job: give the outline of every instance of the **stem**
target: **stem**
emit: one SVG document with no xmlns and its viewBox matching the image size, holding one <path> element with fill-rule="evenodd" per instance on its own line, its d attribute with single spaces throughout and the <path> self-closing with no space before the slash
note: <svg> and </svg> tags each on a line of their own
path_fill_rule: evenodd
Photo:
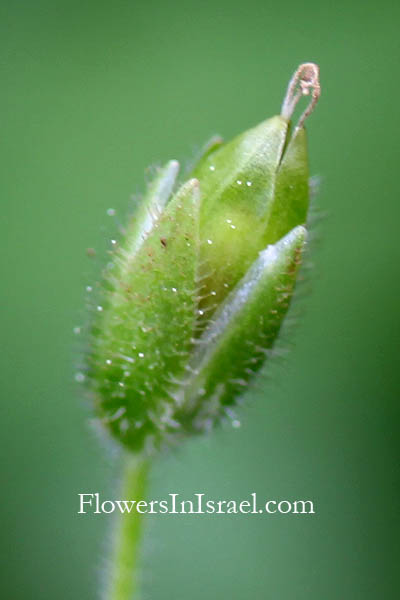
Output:
<svg viewBox="0 0 400 600">
<path fill-rule="evenodd" d="M 137 597 L 138 587 L 138 570 L 137 566 L 139 553 L 139 547 L 143 524 L 143 514 L 135 510 L 138 502 L 145 499 L 148 469 L 149 465 L 148 461 L 133 455 L 126 455 L 122 483 L 122 500 L 136 500 L 134 507 L 130 513 L 126 512 L 118 516 L 116 525 L 109 586 L 106 596 L 106 600 L 131 600 Z"/>
</svg>

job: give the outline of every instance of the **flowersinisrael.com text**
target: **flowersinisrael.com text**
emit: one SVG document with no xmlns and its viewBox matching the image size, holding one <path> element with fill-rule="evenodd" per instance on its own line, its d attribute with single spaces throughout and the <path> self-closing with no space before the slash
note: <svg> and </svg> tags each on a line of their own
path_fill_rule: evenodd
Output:
<svg viewBox="0 0 400 600">
<path fill-rule="evenodd" d="M 146 501 L 142 500 L 103 500 L 98 493 L 84 493 L 78 494 L 79 500 L 79 507 L 78 514 L 109 514 L 113 513 L 168 514 L 289 514 L 303 515 L 315 514 L 314 502 L 310 500 L 280 500 L 276 499 L 262 500 L 257 500 L 257 495 L 254 491 L 247 500 L 221 500 L 207 499 L 204 493 L 197 493 L 189 500 L 181 500 L 178 493 L 169 493 L 167 499 Z"/>
</svg>

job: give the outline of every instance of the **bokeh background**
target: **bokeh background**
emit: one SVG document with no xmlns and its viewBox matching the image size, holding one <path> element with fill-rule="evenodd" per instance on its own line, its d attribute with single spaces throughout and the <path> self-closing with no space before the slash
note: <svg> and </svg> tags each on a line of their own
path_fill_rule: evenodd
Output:
<svg viewBox="0 0 400 600">
<path fill-rule="evenodd" d="M 311 173 L 322 176 L 317 208 L 325 215 L 315 231 L 320 240 L 312 257 L 314 265 L 290 354 L 261 389 L 254 390 L 240 414 L 241 429 L 223 428 L 207 439 L 195 440 L 159 461 L 152 472 L 150 498 L 162 498 L 173 491 L 187 498 L 200 491 L 212 497 L 246 499 L 252 491 L 268 499 L 313 499 L 316 516 L 161 516 L 149 518 L 143 560 L 143 597 L 151 600 L 220 598 L 227 599 L 365 600 L 398 598 L 399 450 L 399 166 L 399 5 L 391 1 L 281 2 L 264 0 L 175 2 L 3 0 L 0 7 L 1 271 L 1 528 L 2 558 L 1 597 L 17 599 L 96 599 L 106 562 L 111 518 L 77 516 L 79 492 L 99 492 L 105 498 L 118 498 L 119 459 L 99 442 L 89 426 L 90 412 L 74 379 L 83 347 L 72 329 L 87 322 L 85 287 L 97 282 L 106 250 L 117 227 L 105 213 L 112 206 L 123 223 L 132 194 L 144 190 L 147 167 L 174 158 L 187 162 L 210 135 L 220 133 L 227 139 L 277 112 L 289 77 L 300 62 L 314 59 L 321 66 L 323 95 L 309 125 Z M 87 258 L 86 248 L 96 248 L 97 258 Z"/>
</svg>

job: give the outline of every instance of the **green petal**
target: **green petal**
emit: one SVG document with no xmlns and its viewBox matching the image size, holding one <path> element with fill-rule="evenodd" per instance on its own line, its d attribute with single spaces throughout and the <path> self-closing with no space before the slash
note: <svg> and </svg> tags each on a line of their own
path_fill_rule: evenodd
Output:
<svg viewBox="0 0 400 600">
<path fill-rule="evenodd" d="M 301 252 L 305 244 L 306 232 L 304 227 L 298 226 L 277 243 L 268 247 L 263 251 L 245 276 L 216 311 L 212 322 L 198 341 L 196 349 L 190 362 L 190 370 L 193 374 L 188 382 L 181 412 L 176 418 L 183 421 L 187 429 L 200 431 L 208 428 L 224 414 L 227 408 L 234 403 L 235 397 L 241 394 L 254 373 L 262 366 L 277 336 L 288 307 L 295 283 Z"/>
</svg>

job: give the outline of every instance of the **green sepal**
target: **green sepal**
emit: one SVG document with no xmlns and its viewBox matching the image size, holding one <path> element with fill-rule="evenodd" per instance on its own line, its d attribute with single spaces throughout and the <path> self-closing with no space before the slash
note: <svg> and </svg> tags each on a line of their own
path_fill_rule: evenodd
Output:
<svg viewBox="0 0 400 600">
<path fill-rule="evenodd" d="M 186 385 L 181 410 L 176 417 L 188 431 L 201 431 L 209 428 L 226 414 L 226 409 L 234 404 L 238 396 L 242 395 L 249 381 L 264 363 L 280 330 L 283 319 L 288 309 L 295 284 L 297 272 L 306 238 L 306 229 L 302 226 L 298 226 L 274 245 L 268 246 L 259 256 L 248 272 L 217 310 L 210 324 L 197 341 L 196 348 L 189 363 L 189 369 L 192 374 Z"/>
<path fill-rule="evenodd" d="M 164 166 L 159 168 L 156 175 L 149 185 L 146 193 L 137 206 L 134 214 L 131 219 L 125 238 L 126 244 L 126 251 L 131 255 L 135 253 L 141 245 L 146 237 L 153 227 L 154 223 L 162 213 L 167 203 L 171 196 L 177 177 L 179 170 L 179 163 L 175 160 L 171 160 Z"/>
<path fill-rule="evenodd" d="M 172 417 L 174 402 L 168 391 L 182 375 L 192 347 L 197 311 L 197 297 L 196 282 L 199 246 L 199 186 L 197 180 L 191 180 L 182 186 L 158 218 L 142 244 L 133 256 L 123 249 L 117 250 L 114 257 L 115 269 L 118 277 L 108 276 L 109 288 L 105 295 L 105 301 L 94 329 L 92 354 L 89 362 L 97 412 L 102 421 L 121 442 L 136 451 L 157 447 L 161 439 L 177 427 Z"/>
<path fill-rule="evenodd" d="M 310 188 L 309 181 L 307 142 L 306 132 L 304 128 L 295 130 L 289 140 L 278 169 L 276 176 L 274 195 L 274 200 L 271 206 L 266 234 L 268 243 L 274 243 L 295 227 L 302 224 L 306 224 L 309 205 Z"/>
<path fill-rule="evenodd" d="M 261 250 L 269 244 L 273 244 L 297 225 L 305 224 L 309 201 L 307 159 L 304 129 L 298 130 L 291 139 L 289 122 L 281 116 L 274 116 L 242 134 L 230 142 L 208 152 L 193 171 L 193 175 L 199 180 L 203 198 L 200 223 L 201 251 L 201 273 L 203 286 L 201 307 L 207 318 L 244 275 Z"/>
</svg>

